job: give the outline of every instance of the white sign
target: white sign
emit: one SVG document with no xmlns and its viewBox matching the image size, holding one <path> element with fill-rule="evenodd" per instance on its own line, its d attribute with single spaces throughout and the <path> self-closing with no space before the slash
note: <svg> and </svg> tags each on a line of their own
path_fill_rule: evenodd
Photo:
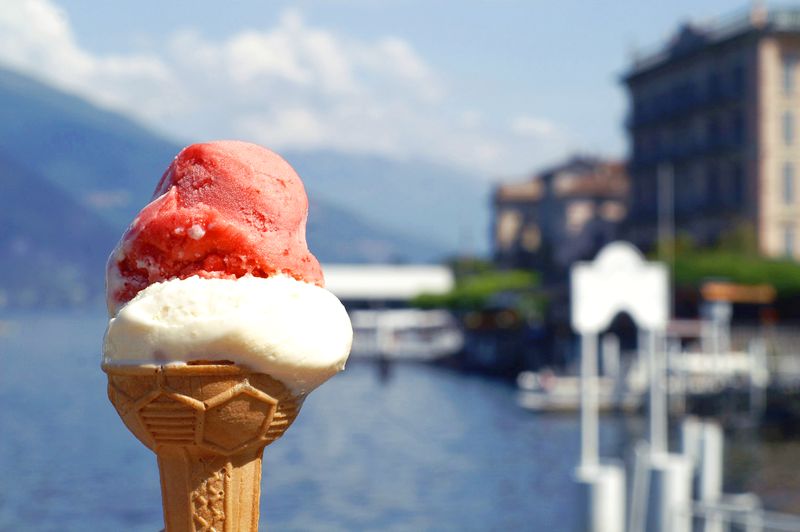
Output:
<svg viewBox="0 0 800 532">
<path fill-rule="evenodd" d="M 666 328 L 669 310 L 668 285 L 668 273 L 664 263 L 648 262 L 634 246 L 626 242 L 613 242 L 604 247 L 598 254 L 594 262 L 575 263 L 571 270 L 571 315 L 572 327 L 581 334 L 598 333 L 609 327 L 615 316 L 621 312 L 628 313 L 640 329 L 660 331 Z"/>
</svg>

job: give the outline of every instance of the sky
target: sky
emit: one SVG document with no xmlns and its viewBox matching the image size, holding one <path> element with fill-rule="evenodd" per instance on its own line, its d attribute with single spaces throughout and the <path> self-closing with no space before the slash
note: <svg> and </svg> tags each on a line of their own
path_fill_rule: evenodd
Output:
<svg viewBox="0 0 800 532">
<path fill-rule="evenodd" d="M 652 49 L 670 37 L 682 21 L 705 23 L 747 9 L 749 3 L 718 0 L 657 2 L 648 0 L 525 0 L 394 0 L 256 1 L 151 0 L 100 2 L 93 0 L 0 0 L 0 65 L 17 69 L 87 98 L 100 106 L 125 112 L 161 134 L 185 144 L 222 137 L 249 140 L 277 150 L 320 149 L 376 154 L 403 159 L 422 159 L 466 169 L 482 179 L 495 180 L 527 175 L 572 153 L 624 158 L 627 147 L 623 123 L 626 106 L 625 91 L 619 80 L 636 50 Z"/>
</svg>

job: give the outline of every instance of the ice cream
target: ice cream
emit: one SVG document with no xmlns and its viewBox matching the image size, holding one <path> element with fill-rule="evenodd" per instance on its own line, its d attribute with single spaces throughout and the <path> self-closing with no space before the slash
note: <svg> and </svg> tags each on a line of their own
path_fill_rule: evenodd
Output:
<svg viewBox="0 0 800 532">
<path fill-rule="evenodd" d="M 353 336 L 347 313 L 335 297 L 324 289 L 320 264 L 306 248 L 305 229 L 308 204 L 302 182 L 289 164 L 268 149 L 244 142 L 224 141 L 192 145 L 180 152 L 160 180 L 152 200 L 134 220 L 109 259 L 107 274 L 107 301 L 111 316 L 104 347 L 104 364 L 155 364 L 226 360 L 275 377 L 297 394 L 306 393 L 343 368 Z"/>
<path fill-rule="evenodd" d="M 106 363 L 131 364 L 176 363 L 197 360 L 227 360 L 273 377 L 282 382 L 296 395 L 305 395 L 344 367 L 352 338 L 349 319 L 340 302 L 327 290 L 282 274 L 266 278 L 258 278 L 249 275 L 236 279 L 207 279 L 196 276 L 185 279 L 175 279 L 150 285 L 124 306 L 110 322 L 104 348 Z"/>
<path fill-rule="evenodd" d="M 247 274 L 266 278 L 279 272 L 322 287 L 323 279 L 319 264 L 306 246 L 305 233 L 308 204 L 303 184 L 289 164 L 276 154 L 257 145 L 234 141 L 220 141 L 189 146 L 180 152 L 164 174 L 156 188 L 153 201 L 142 210 L 124 235 L 109 261 L 107 273 L 108 306 L 112 314 L 141 290 L 156 282 L 196 275 L 205 278 L 240 278 Z"/>
<path fill-rule="evenodd" d="M 243 142 L 226 141 L 192 145 L 181 151 L 161 178 L 151 202 L 136 217 L 109 258 L 107 269 L 107 301 L 110 318 L 104 341 L 103 368 L 109 379 L 108 396 L 129 430 L 158 455 L 166 532 L 203 530 L 258 531 L 261 459 L 264 446 L 281 436 L 293 422 L 307 394 L 345 366 L 352 339 L 352 327 L 342 304 L 325 287 L 320 265 L 306 246 L 305 229 L 308 204 L 302 182 L 286 161 L 267 149 Z"/>
</svg>

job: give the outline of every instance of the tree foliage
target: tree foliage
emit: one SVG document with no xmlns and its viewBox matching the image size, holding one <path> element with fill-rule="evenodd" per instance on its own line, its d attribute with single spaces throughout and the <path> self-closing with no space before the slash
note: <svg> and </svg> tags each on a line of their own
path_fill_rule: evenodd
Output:
<svg viewBox="0 0 800 532">
<path fill-rule="evenodd" d="M 526 314 L 541 311 L 543 298 L 535 293 L 539 283 L 539 277 L 536 272 L 524 270 L 498 270 L 488 262 L 472 260 L 450 263 L 456 277 L 455 288 L 446 294 L 422 294 L 412 301 L 412 305 L 424 308 L 446 308 L 458 311 L 481 310 L 500 304 L 517 307 Z"/>
<path fill-rule="evenodd" d="M 705 281 L 712 279 L 722 279 L 736 283 L 747 284 L 770 284 L 775 288 L 779 296 L 790 296 L 800 294 L 800 264 L 790 260 L 772 259 L 723 251 L 715 250 L 711 251 L 698 251 L 680 254 L 676 258 L 674 264 L 674 278 L 677 286 L 699 286 Z"/>
<path fill-rule="evenodd" d="M 664 253 L 665 245 L 659 245 L 659 256 L 666 258 L 673 254 L 672 264 L 674 278 L 676 286 L 691 287 L 700 287 L 705 281 L 716 279 L 743 284 L 769 284 L 775 288 L 780 298 L 800 294 L 800 264 L 788 258 L 769 258 L 759 255 L 754 227 L 743 222 L 721 236 L 715 247 L 699 249 L 687 235 L 680 235 L 671 246 L 675 253 L 669 254 Z"/>
</svg>

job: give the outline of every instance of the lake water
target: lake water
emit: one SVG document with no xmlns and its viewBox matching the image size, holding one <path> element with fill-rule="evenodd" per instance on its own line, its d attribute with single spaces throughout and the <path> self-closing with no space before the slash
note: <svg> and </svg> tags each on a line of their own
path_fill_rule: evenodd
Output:
<svg viewBox="0 0 800 532">
<path fill-rule="evenodd" d="M 576 488 L 571 476 L 578 457 L 578 422 L 575 416 L 538 416 L 516 407 L 513 389 L 504 384 L 428 366 L 395 364 L 385 380 L 371 363 L 354 363 L 310 396 L 292 429 L 265 451 L 261 522 L 272 530 L 546 530 L 571 530 L 578 514 Z M 102 314 L 56 316 L 40 315 L 15 316 L 9 333 L 0 337 L 0 530 L 60 531 L 71 530 L 161 530 L 162 524 L 159 481 L 155 457 L 125 429 L 106 397 L 106 378 L 99 368 L 99 351 L 105 320 Z M 622 456 L 641 427 L 640 420 L 603 420 L 600 446 L 606 456 Z M 762 471 L 760 454 L 749 445 L 737 455 L 740 485 L 762 476 L 741 471 Z M 796 496 L 791 483 L 776 486 L 766 480 L 761 490 L 778 489 L 776 497 Z M 796 453 L 784 450 L 786 463 L 796 472 Z"/>
</svg>

